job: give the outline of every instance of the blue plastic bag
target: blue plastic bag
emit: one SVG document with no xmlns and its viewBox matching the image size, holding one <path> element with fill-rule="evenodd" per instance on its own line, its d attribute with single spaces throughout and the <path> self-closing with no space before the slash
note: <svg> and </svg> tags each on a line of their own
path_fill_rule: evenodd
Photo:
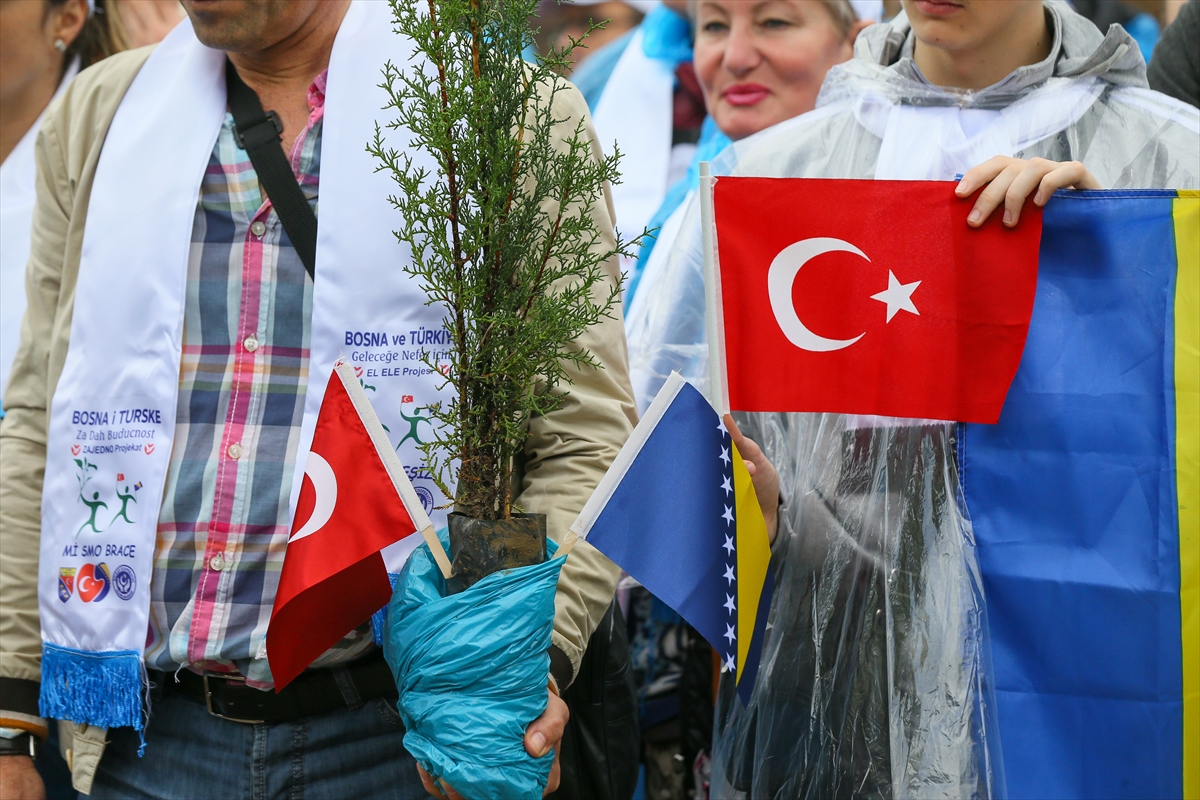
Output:
<svg viewBox="0 0 1200 800">
<path fill-rule="evenodd" d="M 540 799 L 553 764 L 553 752 L 536 759 L 526 753 L 523 741 L 525 728 L 546 710 L 551 637 L 556 586 L 564 558 L 550 558 L 543 564 L 491 574 L 462 593 L 444 597 L 445 582 L 425 544 L 413 552 L 388 607 L 383 649 L 399 690 L 398 709 L 406 728 L 404 746 L 435 780 L 440 778 L 466 798 Z M 548 554 L 552 556 L 557 546 L 548 540 Z M 443 530 L 438 533 L 448 550 L 448 538 Z"/>
</svg>

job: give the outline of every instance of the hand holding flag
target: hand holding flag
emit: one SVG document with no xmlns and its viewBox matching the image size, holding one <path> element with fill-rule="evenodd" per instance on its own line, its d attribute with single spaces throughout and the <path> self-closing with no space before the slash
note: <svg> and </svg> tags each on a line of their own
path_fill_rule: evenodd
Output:
<svg viewBox="0 0 1200 800">
<path fill-rule="evenodd" d="M 778 510 L 781 498 L 780 482 L 778 472 L 757 443 L 742 434 L 731 414 L 725 413 L 722 418 L 727 429 L 752 481 L 754 491 L 763 515 L 770 545 L 774 543 L 777 534 L 778 520 Z"/>
<path fill-rule="evenodd" d="M 695 627 L 720 654 L 724 667 L 733 672 L 740 697 L 747 703 L 757 671 L 773 589 L 768 530 L 749 471 L 730 430 L 703 396 L 677 373 L 672 373 L 573 525 L 572 532 L 592 544 Z M 760 476 L 769 477 L 762 459 Z"/>
</svg>

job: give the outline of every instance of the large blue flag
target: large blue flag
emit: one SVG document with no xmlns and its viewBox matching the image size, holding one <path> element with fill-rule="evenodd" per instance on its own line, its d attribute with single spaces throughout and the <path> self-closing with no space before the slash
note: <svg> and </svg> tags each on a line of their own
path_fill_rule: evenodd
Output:
<svg viewBox="0 0 1200 800">
<path fill-rule="evenodd" d="M 1200 192 L 1061 192 L 1046 206 L 1035 306 L 1022 362 L 997 425 L 964 425 L 959 450 L 961 480 L 978 543 L 991 631 L 1001 742 L 1011 798 L 1200 797 Z"/>
<path fill-rule="evenodd" d="M 766 524 L 745 465 L 721 419 L 706 399 L 677 373 L 671 374 L 571 529 L 594 546 L 690 623 L 721 655 L 724 668 L 734 672 L 739 695 L 747 702 L 756 676 L 773 586 Z"/>
</svg>

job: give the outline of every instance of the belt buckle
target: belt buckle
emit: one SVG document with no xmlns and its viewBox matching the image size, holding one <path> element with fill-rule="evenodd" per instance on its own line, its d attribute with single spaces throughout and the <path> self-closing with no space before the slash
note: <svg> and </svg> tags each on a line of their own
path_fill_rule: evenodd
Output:
<svg viewBox="0 0 1200 800">
<path fill-rule="evenodd" d="M 210 676 L 226 682 L 239 682 L 244 684 L 246 680 L 244 676 L 236 675 L 238 676 L 211 675 L 206 673 L 202 675 L 205 695 L 205 701 L 207 710 L 210 715 L 225 720 L 245 724 L 264 724 L 266 720 L 258 719 L 245 719 L 228 716 L 219 713 L 214 710 L 212 703 L 212 693 L 209 683 Z"/>
</svg>

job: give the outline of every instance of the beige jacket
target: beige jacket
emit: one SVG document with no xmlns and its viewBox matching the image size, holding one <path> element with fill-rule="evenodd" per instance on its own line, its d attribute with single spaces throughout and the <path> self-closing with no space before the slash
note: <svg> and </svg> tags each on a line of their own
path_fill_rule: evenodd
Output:
<svg viewBox="0 0 1200 800">
<path fill-rule="evenodd" d="M 48 408 L 67 355 L 84 227 L 96 167 L 109 125 L 125 93 L 152 50 L 145 48 L 113 56 L 81 74 L 47 115 L 37 141 L 38 186 L 31 255 L 26 278 L 28 306 L 19 347 L 4 400 L 7 415 L 0 424 L 0 690 L 0 725 L 44 731 L 45 721 L 37 717 L 36 701 L 41 651 L 37 590 L 41 496 L 46 456 Z M 560 541 L 631 431 L 635 418 L 620 311 L 594 327 L 578 342 L 605 366 L 599 370 L 567 366 L 574 385 L 563 387 L 569 394 L 559 410 L 530 422 L 517 502 L 527 511 L 547 514 L 550 536 Z M 619 570 L 585 542 L 570 555 L 559 581 L 553 639 L 556 677 L 563 678 L 568 660 L 573 678 L 590 635 L 611 602 Z M 60 726 L 76 789 L 87 793 L 104 748 L 105 730 L 65 724 Z M 558 92 L 556 114 L 565 139 L 588 110 L 577 89 Z M 597 248 L 612 247 L 613 206 L 606 186 L 602 202 L 594 203 L 593 213 L 604 236 Z M 616 258 L 605 265 L 608 282 L 597 291 L 607 293 L 620 277 Z"/>
</svg>

